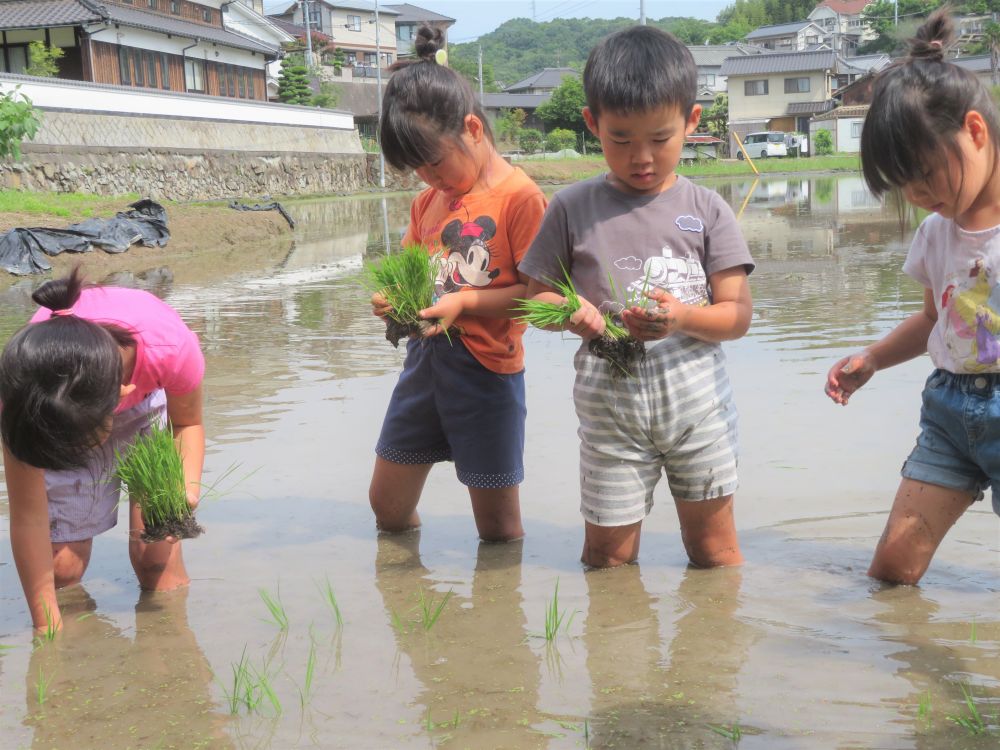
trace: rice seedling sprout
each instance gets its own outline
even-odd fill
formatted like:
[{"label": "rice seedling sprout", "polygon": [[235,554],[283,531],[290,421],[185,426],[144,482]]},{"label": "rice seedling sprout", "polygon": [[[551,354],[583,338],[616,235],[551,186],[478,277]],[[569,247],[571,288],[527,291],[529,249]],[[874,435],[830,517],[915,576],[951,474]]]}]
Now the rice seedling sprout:
[{"label": "rice seedling sprout", "polygon": [[711,724],[707,725],[709,729],[719,735],[728,739],[734,743],[739,743],[742,736],[742,731],[737,721],[730,727],[719,725],[715,725]]},{"label": "rice seedling sprout", "polygon": [[963,694],[966,713],[960,714],[950,714],[946,717],[954,723],[964,728],[970,736],[975,736],[986,734],[988,728],[986,723],[974,701],[971,691],[964,682],[960,686]]},{"label": "rice seedling sprout", "polygon": [[50,607],[47,602],[43,601],[42,606],[46,624],[43,634],[46,642],[51,642],[55,639],[57,631],[56,625]]},{"label": "rice seedling sprout", "polygon": [[53,676],[45,677],[41,668],[39,666],[38,677],[36,684],[36,697],[39,705],[43,705],[48,698],[49,692],[48,692]]},{"label": "rice seedling sprout", "polygon": [[424,590],[420,590],[418,597],[422,625],[425,631],[429,631],[437,621],[449,599],[453,596],[453,590],[449,590],[440,600],[435,600],[432,594],[428,595]]},{"label": "rice seedling sprout", "polygon": [[330,608],[335,618],[338,627],[343,627],[343,619],[341,611],[331,584],[327,576],[324,586],[320,588],[320,592],[324,600]]},{"label": "rice seedling sprout", "polygon": [[169,425],[162,425],[153,420],[148,432],[140,436],[123,452],[117,452],[115,474],[126,487],[131,500],[139,505],[145,528],[142,538],[145,542],[161,541],[169,535],[180,539],[197,537],[203,530],[195,521],[188,501],[182,461],[174,440],[173,432]]},{"label": "rice seedling sprout", "polygon": [[289,626],[289,619],[280,599],[280,592],[277,592],[273,598],[266,589],[259,589],[259,594],[266,606],[271,616],[272,622],[278,626],[279,630],[286,631]]},{"label": "rice seedling sprout", "polygon": [[[558,595],[559,585],[559,580],[557,577],[553,596],[546,608],[545,615],[545,639],[550,642],[555,639],[566,615],[566,610],[559,611]],[[572,619],[572,615],[566,625],[567,629]]]}]

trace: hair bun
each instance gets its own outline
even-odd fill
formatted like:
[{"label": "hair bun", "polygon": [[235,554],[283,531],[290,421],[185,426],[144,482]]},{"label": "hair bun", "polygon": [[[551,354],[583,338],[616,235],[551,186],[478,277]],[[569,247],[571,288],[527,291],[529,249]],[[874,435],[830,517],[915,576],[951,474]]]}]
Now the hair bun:
[{"label": "hair bun", "polygon": [[916,60],[925,60],[933,62],[943,62],[949,49],[954,41],[955,34],[952,20],[946,8],[942,8],[931,14],[926,21],[917,31],[915,37],[909,40],[909,58]]},{"label": "hair bun", "polygon": [[419,28],[413,43],[413,47],[416,55],[425,62],[437,62],[436,55],[437,52],[444,49],[445,43],[444,36],[441,30],[424,25]]}]

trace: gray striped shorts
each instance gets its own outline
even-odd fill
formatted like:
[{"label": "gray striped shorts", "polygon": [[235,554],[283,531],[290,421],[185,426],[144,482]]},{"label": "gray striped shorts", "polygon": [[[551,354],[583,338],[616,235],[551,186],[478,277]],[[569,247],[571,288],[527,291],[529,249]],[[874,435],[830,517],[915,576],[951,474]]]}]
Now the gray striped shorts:
[{"label": "gray striped shorts", "polygon": [[634,378],[612,378],[609,364],[581,348],[575,355],[574,402],[579,420],[581,511],[587,521],[600,526],[623,526],[643,520],[652,508],[654,489],[665,469],[671,494],[677,501],[696,501],[720,498],[734,493],[737,487],[738,440],[737,415],[721,346],[678,335],[651,345]]},{"label": "gray striped shorts", "polygon": [[114,474],[116,451],[124,451],[140,432],[147,432],[152,419],[163,424],[166,418],[166,398],[164,390],[156,390],[135,406],[114,415],[111,434],[103,444],[95,449],[88,465],[74,470],[44,472],[47,492],[51,542],[61,543],[87,540],[116,526],[121,484]]}]

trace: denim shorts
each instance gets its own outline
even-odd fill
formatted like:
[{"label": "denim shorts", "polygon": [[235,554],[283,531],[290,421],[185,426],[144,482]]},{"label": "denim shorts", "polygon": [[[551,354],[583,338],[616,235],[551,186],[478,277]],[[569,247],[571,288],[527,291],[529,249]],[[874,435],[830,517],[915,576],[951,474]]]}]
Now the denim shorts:
[{"label": "denim shorts", "polygon": [[454,460],[458,481],[469,487],[489,489],[516,486],[524,480],[523,459],[526,411],[524,373],[500,374],[489,370],[471,355],[458,336],[453,336],[450,342],[443,334],[425,339],[410,338],[404,368],[392,395],[376,448],[377,455],[386,460],[401,464],[421,464]]},{"label": "denim shorts", "polygon": [[906,478],[958,490],[967,490],[976,493],[976,500],[982,499],[984,490],[990,486],[994,511],[1000,514],[1000,373],[956,374],[937,369],[927,379],[924,390],[920,421],[921,430],[913,450],[903,466],[901,473]]},{"label": "denim shorts", "polygon": [[114,415],[111,434],[103,444],[95,449],[88,464],[80,469],[44,472],[47,492],[51,542],[61,543],[87,540],[114,527],[117,522],[121,483],[114,475],[116,452],[124,451],[138,434],[147,431],[152,420],[164,423],[166,416],[166,399],[164,391],[156,390],[135,406]]}]

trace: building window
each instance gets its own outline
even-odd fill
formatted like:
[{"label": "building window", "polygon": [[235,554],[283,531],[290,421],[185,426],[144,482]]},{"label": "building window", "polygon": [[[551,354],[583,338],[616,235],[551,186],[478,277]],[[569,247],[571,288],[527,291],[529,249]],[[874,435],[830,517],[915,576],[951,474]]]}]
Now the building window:
[{"label": "building window", "polygon": [[698,84],[703,86],[707,86],[714,87],[716,84],[716,76],[713,74],[698,74]]},{"label": "building window", "polygon": [[857,139],[861,137],[862,130],[863,126],[863,122],[851,122],[851,137]]},{"label": "building window", "polygon": [[205,92],[204,77],[204,61],[189,58],[185,60],[185,83],[187,91]]},{"label": "building window", "polygon": [[365,65],[372,66],[374,67],[377,63],[377,57],[375,52],[366,52],[364,60]]},{"label": "building window", "polygon": [[807,77],[801,77],[797,78],[788,78],[784,79],[784,93],[804,93],[810,91],[810,79]]},{"label": "building window", "polygon": [[383,67],[387,67],[392,65],[393,61],[393,53],[388,53],[382,52],[382,63]]},{"label": "building window", "polygon": [[761,80],[749,80],[745,81],[745,88],[744,92],[745,96],[768,95],[768,81],[766,78]]},{"label": "building window", "polygon": [[28,65],[28,49],[27,45],[8,45],[5,49],[6,55],[0,53],[0,71],[10,73],[23,74]]},{"label": "building window", "polygon": [[401,25],[397,27],[397,39],[404,41],[408,41],[412,40],[414,31],[414,25]]},{"label": "building window", "polygon": [[346,27],[350,30],[355,31],[361,31],[361,17],[356,15],[348,15]]},{"label": "building window", "polygon": [[202,11],[203,22],[208,23],[212,23],[213,19],[212,10],[205,7]]},{"label": "building window", "polygon": [[308,27],[318,31],[322,31],[322,8],[315,4],[310,4],[308,7]]},{"label": "building window", "polygon": [[180,0],[171,0],[170,9],[171,13],[176,15],[180,14],[181,10],[180,4]]},{"label": "building window", "polygon": [[148,6],[150,9],[157,10],[158,8],[158,0],[148,0]]}]

